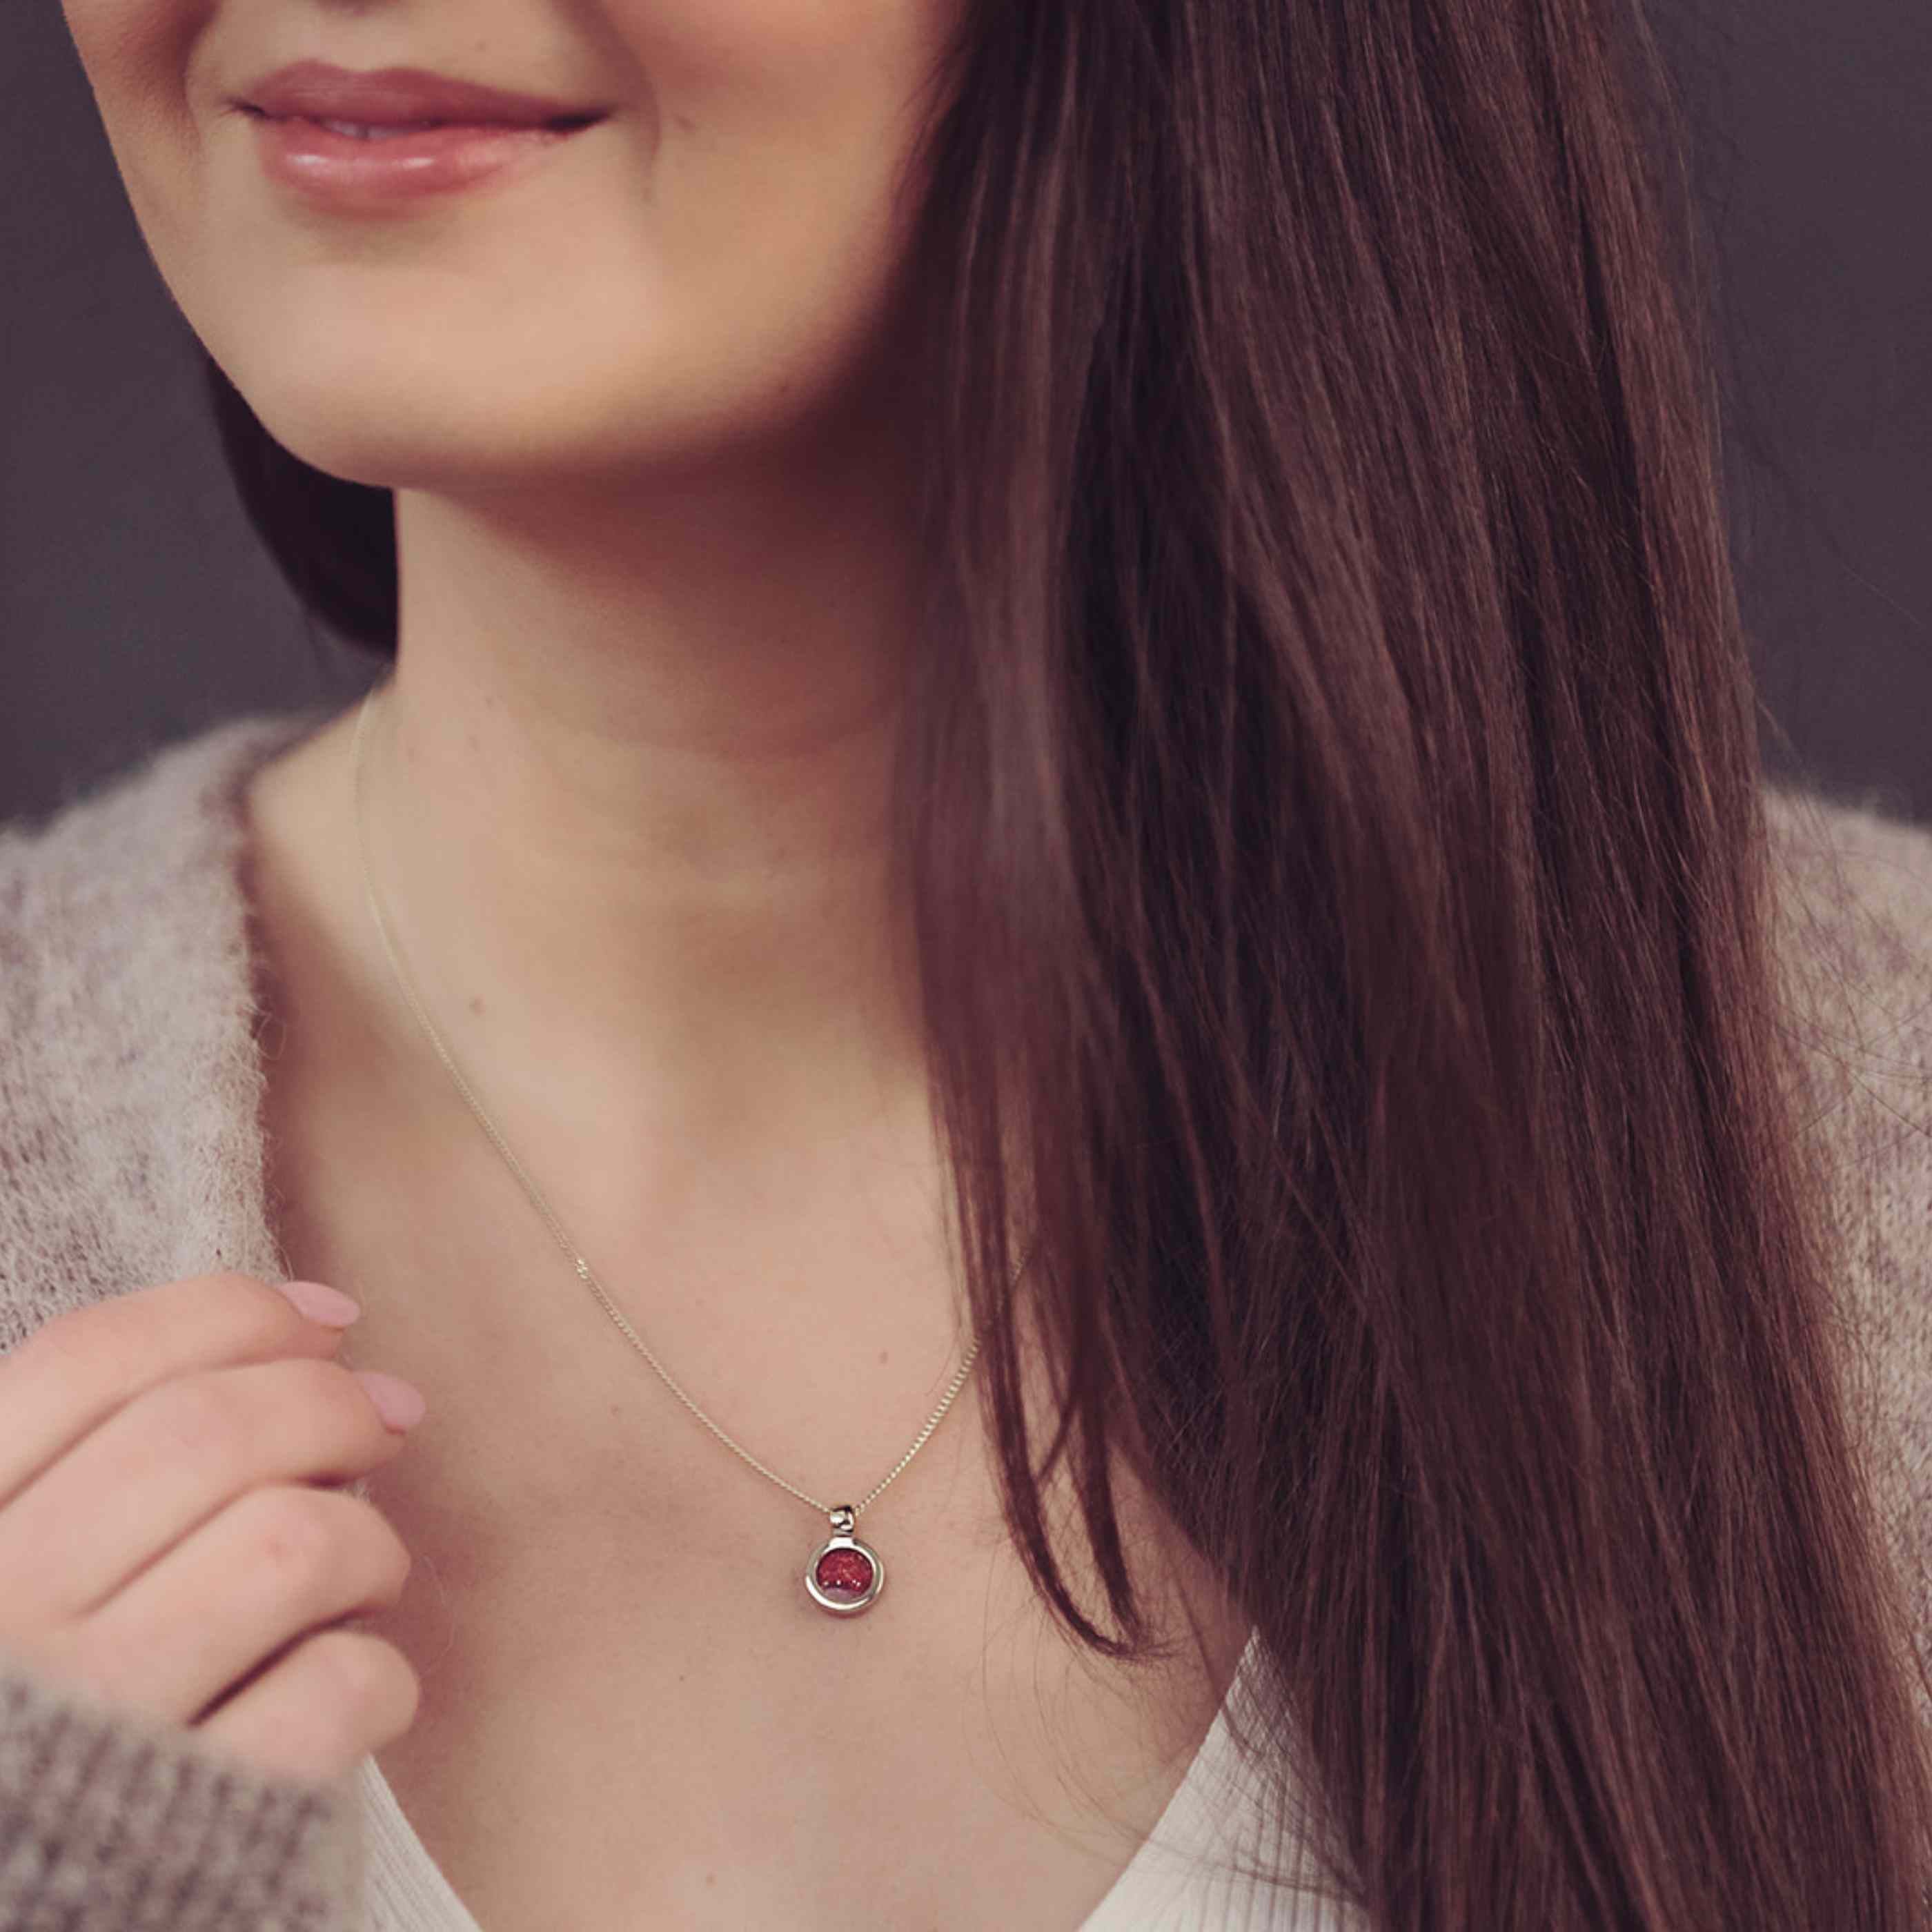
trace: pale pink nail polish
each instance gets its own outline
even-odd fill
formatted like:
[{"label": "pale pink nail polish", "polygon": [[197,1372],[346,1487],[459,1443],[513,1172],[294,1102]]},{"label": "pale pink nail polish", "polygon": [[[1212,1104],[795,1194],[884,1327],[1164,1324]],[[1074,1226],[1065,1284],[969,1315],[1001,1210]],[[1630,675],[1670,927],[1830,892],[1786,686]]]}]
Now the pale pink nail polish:
[{"label": "pale pink nail polish", "polygon": [[426,1414],[427,1401],[420,1391],[406,1381],[380,1371],[358,1370],[352,1372],[363,1385],[387,1426],[400,1432],[413,1427]]},{"label": "pale pink nail polish", "polygon": [[356,1300],[334,1288],[318,1282],[296,1280],[277,1285],[280,1292],[304,1316],[320,1324],[339,1329],[356,1322],[362,1311]]}]

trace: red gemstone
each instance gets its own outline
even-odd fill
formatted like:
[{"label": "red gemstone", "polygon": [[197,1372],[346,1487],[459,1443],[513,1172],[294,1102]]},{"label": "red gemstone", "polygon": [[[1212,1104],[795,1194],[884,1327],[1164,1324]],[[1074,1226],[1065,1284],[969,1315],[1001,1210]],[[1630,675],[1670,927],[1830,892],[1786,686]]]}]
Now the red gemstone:
[{"label": "red gemstone", "polygon": [[825,1552],[818,1560],[815,1572],[817,1583],[829,1594],[856,1598],[864,1596],[872,1584],[874,1567],[868,1558],[859,1550],[840,1547]]}]

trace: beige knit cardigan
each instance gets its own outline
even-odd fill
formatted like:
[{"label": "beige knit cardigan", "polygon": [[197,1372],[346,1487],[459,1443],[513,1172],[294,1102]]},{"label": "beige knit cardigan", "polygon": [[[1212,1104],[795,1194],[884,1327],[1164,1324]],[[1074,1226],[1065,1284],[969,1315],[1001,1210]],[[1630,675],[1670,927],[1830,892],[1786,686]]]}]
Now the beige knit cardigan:
[{"label": "beige knit cardigan", "polygon": [[[146,1285],[222,1267],[286,1279],[266,1214],[253,948],[243,883],[240,785],[261,759],[322,721],[313,712],[242,718],[170,747],[35,825],[0,826],[0,1354],[58,1312]],[[1932,832],[1860,804],[1766,790],[1780,877],[1778,956],[1814,1047],[1804,1117],[1827,1144],[1837,1182],[1832,1209],[1849,1331],[1846,1390],[1862,1438],[1875,1449],[1873,1479],[1926,1647],[1932,1358]],[[0,1656],[0,1932],[113,1928],[118,1932],[349,1932],[358,1922],[363,1867],[352,1783],[316,1786],[265,1776],[204,1746],[197,1735],[100,1707]]]}]

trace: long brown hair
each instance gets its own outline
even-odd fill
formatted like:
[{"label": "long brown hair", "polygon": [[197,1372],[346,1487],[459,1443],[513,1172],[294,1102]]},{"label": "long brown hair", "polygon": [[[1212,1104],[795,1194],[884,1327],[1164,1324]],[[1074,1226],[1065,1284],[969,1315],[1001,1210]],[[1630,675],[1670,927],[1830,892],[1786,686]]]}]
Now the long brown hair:
[{"label": "long brown hair", "polygon": [[[1314,1790],[1330,1882],[1378,1928],[1898,1931],[1924,1922],[1932,1784],[1902,1657],[1904,1615],[1835,1376],[1825,1182],[1797,1130],[1771,934],[1773,888],[1753,691],[1720,506],[1706,250],[1687,187],[1683,120],[1636,0],[980,0],[930,118],[908,296],[919,322],[931,600],[900,778],[933,1065],[1010,1526],[1042,1597],[1082,1642],[1135,1659],[1159,1648],[1115,1513],[1114,1458],[1127,1457],[1255,1624],[1273,1688],[1241,1742],[1282,1816]],[[312,612],[373,652],[394,650],[397,597],[390,499],[296,461],[210,368],[224,440],[252,517]],[[1022,1305],[1006,1287],[1022,1222],[1060,1407],[1043,1456],[1022,1400]],[[1062,1571],[1040,1486],[1070,1474],[1111,1630],[1084,1614]]]}]

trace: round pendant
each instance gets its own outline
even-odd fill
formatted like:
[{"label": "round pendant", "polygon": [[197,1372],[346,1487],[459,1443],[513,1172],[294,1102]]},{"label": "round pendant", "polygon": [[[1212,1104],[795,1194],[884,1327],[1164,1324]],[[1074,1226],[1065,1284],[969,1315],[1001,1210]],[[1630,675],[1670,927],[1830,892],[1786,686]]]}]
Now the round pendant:
[{"label": "round pendant", "polygon": [[855,1614],[867,1609],[881,1592],[884,1580],[884,1564],[875,1550],[851,1534],[856,1514],[849,1505],[842,1505],[830,1512],[832,1534],[814,1550],[804,1570],[805,1585],[813,1600],[827,1612],[840,1615]]}]

